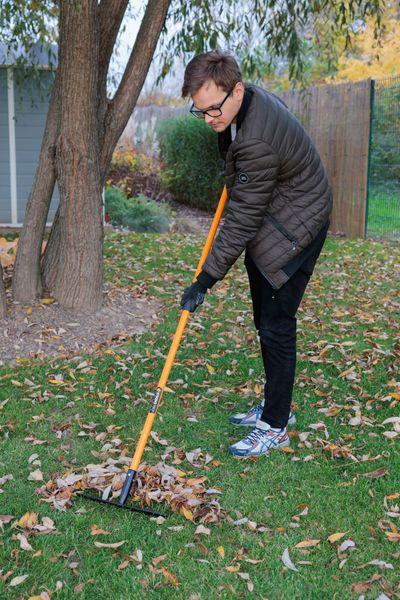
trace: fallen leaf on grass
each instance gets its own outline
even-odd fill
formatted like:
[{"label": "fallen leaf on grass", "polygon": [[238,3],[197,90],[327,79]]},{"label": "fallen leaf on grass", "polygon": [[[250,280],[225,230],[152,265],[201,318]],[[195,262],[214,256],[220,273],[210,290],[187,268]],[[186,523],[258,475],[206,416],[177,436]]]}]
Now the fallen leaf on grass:
[{"label": "fallen leaf on grass", "polygon": [[37,513],[33,512],[26,512],[19,520],[17,524],[22,528],[31,529],[35,526],[38,521],[38,517]]},{"label": "fallen leaf on grass", "polygon": [[384,467],[381,467],[371,472],[367,473],[364,474],[365,477],[372,478],[378,478],[382,477],[388,473],[388,469]]},{"label": "fallen leaf on grass", "polygon": [[195,533],[195,534],[199,534],[210,535],[211,531],[210,529],[205,527],[201,524],[196,528]]},{"label": "fallen leaf on grass", "polygon": [[298,571],[297,567],[295,565],[292,561],[289,554],[288,548],[286,548],[283,553],[281,557],[281,559],[287,568],[294,571]]},{"label": "fallen leaf on grass", "polygon": [[361,582],[356,582],[351,585],[351,591],[355,594],[363,594],[368,591],[369,591],[371,587],[374,583],[382,578],[381,574],[376,573],[376,574],[371,575],[373,576],[368,580]]},{"label": "fallen leaf on grass", "polygon": [[15,577],[10,581],[9,586],[9,587],[13,587],[17,586],[27,579],[28,575],[27,573],[26,575],[22,575]]},{"label": "fallen leaf on grass", "polygon": [[305,540],[304,540],[295,545],[296,548],[303,548],[315,546],[319,544],[321,540],[317,539],[307,539]]},{"label": "fallen leaf on grass", "polygon": [[38,469],[37,469],[33,471],[32,471],[28,477],[28,480],[33,481],[43,481],[43,476],[42,472]]},{"label": "fallen leaf on grass", "polygon": [[179,581],[175,575],[174,575],[169,571],[162,565],[161,564],[161,569],[164,575],[172,584],[172,585],[176,587],[179,586]]},{"label": "fallen leaf on grass", "polygon": [[224,546],[218,546],[217,549],[218,554],[223,558],[225,557],[225,551],[223,547]]},{"label": "fallen leaf on grass", "polygon": [[97,525],[93,524],[91,527],[91,535],[101,535],[99,534],[107,535],[111,533],[110,531],[107,531],[99,528]]},{"label": "fallen leaf on grass", "polygon": [[343,552],[349,550],[351,550],[355,548],[355,543],[353,540],[349,539],[346,539],[338,548],[338,552]]},{"label": "fallen leaf on grass", "polygon": [[97,541],[94,542],[94,545],[99,548],[104,548],[102,547],[109,548],[117,548],[121,546],[125,543],[125,540],[122,541],[113,543],[105,543]]},{"label": "fallen leaf on grass", "polygon": [[32,547],[27,540],[26,536],[24,534],[20,533],[16,535],[16,537],[20,542],[20,548],[27,551],[33,551],[33,549]]}]

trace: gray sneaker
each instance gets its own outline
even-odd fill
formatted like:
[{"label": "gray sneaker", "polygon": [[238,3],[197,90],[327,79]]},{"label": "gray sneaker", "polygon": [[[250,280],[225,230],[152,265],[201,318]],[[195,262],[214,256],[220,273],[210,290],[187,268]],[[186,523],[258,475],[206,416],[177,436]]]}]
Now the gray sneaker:
[{"label": "gray sneaker", "polygon": [[[231,424],[238,425],[255,427],[257,422],[261,417],[262,412],[264,407],[264,401],[253,407],[246,413],[241,413],[235,414],[230,416],[229,420]],[[296,417],[294,412],[290,411],[288,422],[288,425],[294,425],[296,422]]]}]

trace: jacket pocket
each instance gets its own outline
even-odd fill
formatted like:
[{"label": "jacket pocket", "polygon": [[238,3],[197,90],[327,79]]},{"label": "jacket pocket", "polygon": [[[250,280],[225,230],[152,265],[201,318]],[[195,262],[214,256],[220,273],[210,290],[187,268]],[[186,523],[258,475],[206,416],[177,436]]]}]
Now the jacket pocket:
[{"label": "jacket pocket", "polygon": [[270,221],[275,228],[279,231],[291,242],[292,246],[292,250],[295,251],[297,248],[298,242],[297,238],[293,236],[294,235],[289,232],[288,232],[286,228],[280,223],[271,215],[267,213],[265,216],[266,219]]}]

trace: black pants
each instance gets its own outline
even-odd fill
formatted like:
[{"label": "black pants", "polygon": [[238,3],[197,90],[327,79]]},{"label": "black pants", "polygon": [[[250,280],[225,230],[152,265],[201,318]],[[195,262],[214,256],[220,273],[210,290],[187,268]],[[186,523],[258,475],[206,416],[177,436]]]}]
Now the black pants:
[{"label": "black pants", "polygon": [[259,270],[247,252],[245,256],[245,263],[248,274],[253,307],[254,323],[260,337],[261,351],[265,371],[266,381],[264,390],[265,404],[261,419],[274,428],[281,428],[287,425],[291,405],[296,366],[296,313],[325,240],[324,237],[313,252],[282,287],[277,290],[273,288]]}]

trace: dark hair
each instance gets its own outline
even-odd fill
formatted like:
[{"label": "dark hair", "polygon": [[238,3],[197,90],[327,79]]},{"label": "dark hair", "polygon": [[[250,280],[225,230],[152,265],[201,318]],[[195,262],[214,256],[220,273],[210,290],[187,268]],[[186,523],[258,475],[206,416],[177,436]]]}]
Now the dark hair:
[{"label": "dark hair", "polygon": [[199,90],[207,80],[213,80],[216,85],[227,92],[233,88],[237,82],[242,81],[242,74],[239,66],[236,60],[229,52],[224,52],[219,50],[215,50],[196,55],[190,61],[186,67],[184,75],[184,82],[182,88],[182,97],[191,96]]}]

